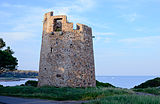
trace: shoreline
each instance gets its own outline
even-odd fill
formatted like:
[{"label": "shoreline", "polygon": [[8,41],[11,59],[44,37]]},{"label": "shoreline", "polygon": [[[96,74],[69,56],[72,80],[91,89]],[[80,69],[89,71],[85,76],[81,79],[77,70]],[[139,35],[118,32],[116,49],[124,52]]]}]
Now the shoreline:
[{"label": "shoreline", "polygon": [[[29,78],[20,78],[8,77],[0,77],[0,82],[10,82],[19,81],[23,81],[27,79],[31,79]],[[35,79],[36,79],[36,78],[35,77]]]}]

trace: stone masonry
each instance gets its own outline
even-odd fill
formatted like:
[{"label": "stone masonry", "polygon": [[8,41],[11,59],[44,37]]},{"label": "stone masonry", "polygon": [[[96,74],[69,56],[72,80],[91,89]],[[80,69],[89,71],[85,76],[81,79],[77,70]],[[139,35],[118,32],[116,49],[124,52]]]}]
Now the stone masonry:
[{"label": "stone masonry", "polygon": [[42,86],[49,85],[47,86],[66,87],[95,87],[96,85],[95,75],[94,58],[93,50],[92,33],[92,29],[89,27],[85,25],[77,23],[77,29],[73,29],[73,23],[71,23],[67,21],[67,17],[65,15],[53,16],[53,12],[49,12],[44,15],[43,27],[42,40],[41,51],[40,56],[39,75],[38,82],[38,86]]}]

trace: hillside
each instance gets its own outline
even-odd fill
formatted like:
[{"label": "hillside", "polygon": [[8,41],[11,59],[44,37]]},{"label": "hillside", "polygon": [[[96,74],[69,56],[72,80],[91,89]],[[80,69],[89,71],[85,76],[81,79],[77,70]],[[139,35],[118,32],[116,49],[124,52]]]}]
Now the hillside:
[{"label": "hillside", "polygon": [[152,79],[145,82],[139,85],[134,87],[135,88],[142,88],[155,87],[159,87],[160,85],[160,78],[158,77],[153,79]]}]

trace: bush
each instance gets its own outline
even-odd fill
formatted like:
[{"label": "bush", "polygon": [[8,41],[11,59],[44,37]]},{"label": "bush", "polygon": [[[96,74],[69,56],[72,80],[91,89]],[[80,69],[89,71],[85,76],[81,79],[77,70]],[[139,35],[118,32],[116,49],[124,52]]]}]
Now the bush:
[{"label": "bush", "polygon": [[96,87],[111,87],[115,88],[115,86],[111,85],[112,84],[100,82],[96,80]]},{"label": "bush", "polygon": [[23,84],[19,85],[22,86],[26,86]]},{"label": "bush", "polygon": [[30,80],[28,80],[25,84],[25,86],[30,86],[37,87],[38,83],[38,81]]},{"label": "bush", "polygon": [[3,87],[3,85],[0,85],[0,87]]},{"label": "bush", "polygon": [[147,81],[139,85],[134,87],[135,88],[142,88],[155,87],[159,87],[160,85],[160,78],[158,76],[157,78],[150,80]]}]

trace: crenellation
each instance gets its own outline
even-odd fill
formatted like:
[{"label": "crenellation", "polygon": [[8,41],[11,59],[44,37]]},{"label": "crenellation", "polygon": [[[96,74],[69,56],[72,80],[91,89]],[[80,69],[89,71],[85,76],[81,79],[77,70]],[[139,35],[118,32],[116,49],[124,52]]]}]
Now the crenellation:
[{"label": "crenellation", "polygon": [[73,23],[72,22],[68,22],[67,20],[67,16],[63,15],[55,16],[53,16],[53,12],[48,12],[50,13],[46,13],[44,17],[44,21],[43,22],[45,26],[42,27],[46,27],[42,30],[48,30],[46,32],[48,33],[54,31],[54,28],[51,28],[54,26],[55,22],[55,20],[61,20],[62,24],[62,31],[68,31],[77,32],[75,31],[81,32],[85,32],[91,29],[91,28],[83,24],[78,23],[76,24],[77,28],[75,29],[73,29]]}]

